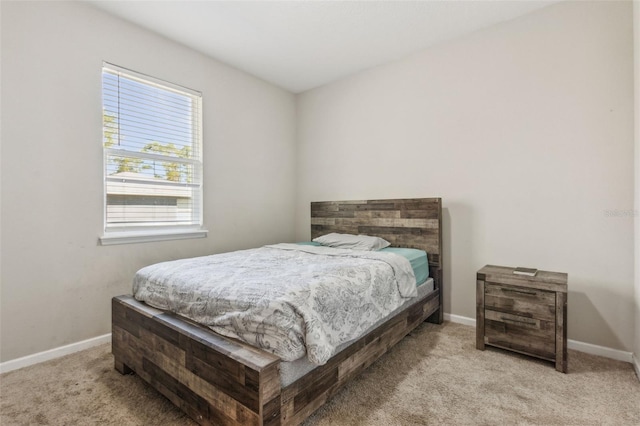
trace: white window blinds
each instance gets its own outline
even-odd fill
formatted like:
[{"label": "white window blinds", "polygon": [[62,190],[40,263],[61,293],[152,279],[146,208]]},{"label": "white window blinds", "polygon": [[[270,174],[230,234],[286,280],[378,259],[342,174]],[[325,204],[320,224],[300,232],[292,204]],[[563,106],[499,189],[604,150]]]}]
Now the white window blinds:
[{"label": "white window blinds", "polygon": [[105,236],[110,232],[139,232],[145,230],[174,232],[187,229],[199,229],[202,225],[202,127],[201,120],[202,98],[198,92],[105,63],[102,70],[104,171],[105,195]]}]

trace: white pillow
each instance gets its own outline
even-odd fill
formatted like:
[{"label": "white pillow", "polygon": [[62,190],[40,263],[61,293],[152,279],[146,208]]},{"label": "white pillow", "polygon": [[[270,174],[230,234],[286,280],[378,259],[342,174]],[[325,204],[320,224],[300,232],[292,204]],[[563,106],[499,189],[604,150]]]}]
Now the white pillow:
[{"label": "white pillow", "polygon": [[313,239],[313,241],[321,244],[321,245],[335,248],[361,250],[374,251],[390,246],[389,242],[381,238],[372,236],[362,235],[343,234],[335,233],[331,233]]}]

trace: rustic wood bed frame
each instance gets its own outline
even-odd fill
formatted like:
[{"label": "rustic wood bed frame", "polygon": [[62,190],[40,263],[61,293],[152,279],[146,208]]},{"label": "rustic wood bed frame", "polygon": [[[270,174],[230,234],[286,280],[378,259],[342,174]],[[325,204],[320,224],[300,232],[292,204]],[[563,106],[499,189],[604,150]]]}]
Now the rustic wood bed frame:
[{"label": "rustic wood bed frame", "polygon": [[112,345],[116,370],[123,374],[134,372],[165,396],[201,425],[282,425],[299,424],[321,406],[346,383],[370,365],[423,321],[441,323],[443,316],[442,295],[443,291],[442,262],[442,218],[440,198],[329,202],[311,202],[311,238],[330,232],[375,235],[388,240],[393,246],[423,249],[428,253],[430,275],[434,280],[434,291],[360,338],[328,361],[285,387],[281,386],[279,357],[241,342],[221,336],[206,328],[178,315],[153,308],[128,296],[115,297],[112,301]]}]

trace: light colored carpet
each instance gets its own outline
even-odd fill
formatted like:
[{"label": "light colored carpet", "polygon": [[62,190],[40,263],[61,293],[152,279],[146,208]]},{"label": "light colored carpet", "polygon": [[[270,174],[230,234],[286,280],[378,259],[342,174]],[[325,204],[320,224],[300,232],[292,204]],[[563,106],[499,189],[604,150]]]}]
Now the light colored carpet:
[{"label": "light colored carpet", "polygon": [[[307,421],[306,425],[520,425],[640,425],[640,384],[630,364],[569,350],[569,375],[556,372],[552,364],[494,349],[475,350],[475,328],[451,323],[438,326],[424,323],[353,382],[348,385]],[[196,425],[169,402],[134,375],[122,376],[115,371],[109,345],[102,346],[0,376],[0,423],[4,425]]]}]

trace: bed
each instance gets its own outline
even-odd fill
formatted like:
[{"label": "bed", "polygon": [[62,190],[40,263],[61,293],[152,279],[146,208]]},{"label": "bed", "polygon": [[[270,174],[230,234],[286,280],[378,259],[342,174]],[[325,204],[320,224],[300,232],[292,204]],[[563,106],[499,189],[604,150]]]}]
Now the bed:
[{"label": "bed", "polygon": [[423,321],[442,323],[442,218],[440,197],[415,199],[311,202],[311,238],[330,233],[375,235],[390,242],[391,246],[420,249],[427,252],[431,287],[365,331],[361,337],[345,343],[324,365],[305,365],[304,361],[285,362],[280,357],[237,340],[223,336],[195,322],[176,314],[152,307],[129,296],[114,297],[112,301],[112,342],[115,367],[122,374],[134,372],[201,425],[261,425],[300,424],[350,380],[370,365]]}]

